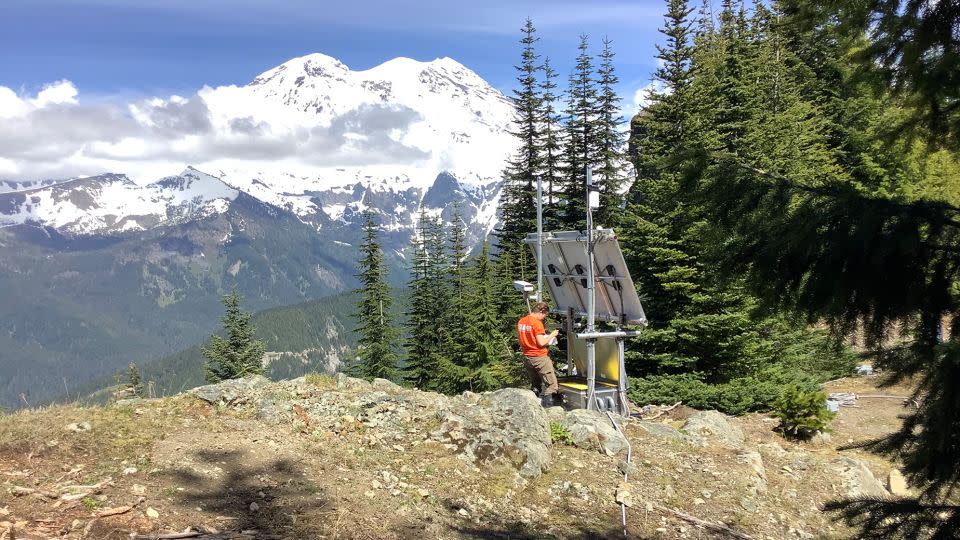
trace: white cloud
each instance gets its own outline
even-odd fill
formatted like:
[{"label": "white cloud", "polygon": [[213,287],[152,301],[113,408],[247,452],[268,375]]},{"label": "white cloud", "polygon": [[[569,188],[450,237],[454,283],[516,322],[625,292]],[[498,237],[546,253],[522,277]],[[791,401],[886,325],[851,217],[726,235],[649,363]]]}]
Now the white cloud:
[{"label": "white cloud", "polygon": [[27,180],[120,172],[143,184],[181,171],[188,163],[199,167],[224,161],[269,163],[286,162],[305,167],[383,164],[410,164],[428,157],[424,150],[403,144],[403,136],[420,117],[415,111],[402,107],[366,105],[332,118],[326,126],[274,101],[259,99],[235,86],[201,89],[196,95],[145,99],[130,103],[86,103],[71,81],[60,81],[44,86],[36,95],[19,95],[12,89],[0,86],[0,178]]},{"label": "white cloud", "polygon": [[62,80],[44,86],[34,99],[29,100],[34,107],[41,108],[51,104],[73,104],[77,103],[77,99],[78,91],[71,81]]},{"label": "white cloud", "polygon": [[650,104],[650,97],[651,93],[663,93],[666,89],[663,83],[655,80],[636,90],[633,97],[633,102],[637,112]]}]

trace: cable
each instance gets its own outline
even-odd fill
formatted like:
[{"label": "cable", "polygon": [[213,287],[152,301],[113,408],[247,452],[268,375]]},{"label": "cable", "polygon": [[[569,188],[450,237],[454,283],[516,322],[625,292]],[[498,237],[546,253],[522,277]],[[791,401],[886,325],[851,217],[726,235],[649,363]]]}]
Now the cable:
[{"label": "cable", "polygon": [[[617,431],[624,439],[627,444],[628,449],[628,453],[626,462],[628,466],[624,470],[624,483],[626,483],[628,479],[629,466],[632,458],[632,446],[626,436],[622,431],[619,426],[613,418],[609,411],[604,411]],[[623,534],[626,538],[627,535],[626,518],[626,504],[622,501],[620,502],[621,510]]]}]

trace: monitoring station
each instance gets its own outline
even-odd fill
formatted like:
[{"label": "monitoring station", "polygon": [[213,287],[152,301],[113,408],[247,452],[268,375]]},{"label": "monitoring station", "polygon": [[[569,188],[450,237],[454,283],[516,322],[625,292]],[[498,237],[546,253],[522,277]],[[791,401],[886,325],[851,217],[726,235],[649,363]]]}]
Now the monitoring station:
[{"label": "monitoring station", "polygon": [[[593,229],[592,210],[600,202],[587,170],[588,205],[585,231],[542,232],[541,188],[538,181],[538,232],[529,234],[524,241],[534,252],[538,267],[537,286],[523,282],[515,282],[516,288],[528,298],[532,295],[540,300],[544,282],[549,290],[553,312],[564,316],[564,329],[567,340],[567,374],[558,377],[561,390],[569,407],[615,412],[628,417],[627,382],[624,360],[624,339],[639,335],[639,330],[627,328],[647,325],[645,314],[614,232],[610,229]],[[597,322],[604,323],[598,330]]]}]

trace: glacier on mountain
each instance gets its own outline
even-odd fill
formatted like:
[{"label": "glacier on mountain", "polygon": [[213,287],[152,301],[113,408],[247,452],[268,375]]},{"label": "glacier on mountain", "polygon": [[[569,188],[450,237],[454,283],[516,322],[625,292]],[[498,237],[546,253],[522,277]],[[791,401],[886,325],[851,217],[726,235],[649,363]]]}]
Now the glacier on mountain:
[{"label": "glacier on mountain", "polygon": [[[516,145],[508,130],[513,113],[509,100],[472,71],[448,57],[426,62],[399,57],[367,70],[353,71],[339,61],[323,54],[311,54],[288,61],[257,76],[246,86],[205,87],[191,98],[154,99],[128,105],[129,121],[137,127],[110,141],[91,140],[81,151],[94,153],[104,163],[129,164],[131,174],[103,174],[54,183],[0,183],[0,227],[28,223],[45,225],[76,235],[116,233],[173,224],[225,211],[240,192],[292,214],[319,230],[332,223],[354,223],[365,208],[377,210],[387,231],[411,231],[416,214],[422,206],[450,217],[450,205],[456,201],[476,240],[494,227],[504,161]],[[140,172],[179,157],[194,165],[182,173],[151,182]],[[83,107],[82,100],[56,106]]]}]

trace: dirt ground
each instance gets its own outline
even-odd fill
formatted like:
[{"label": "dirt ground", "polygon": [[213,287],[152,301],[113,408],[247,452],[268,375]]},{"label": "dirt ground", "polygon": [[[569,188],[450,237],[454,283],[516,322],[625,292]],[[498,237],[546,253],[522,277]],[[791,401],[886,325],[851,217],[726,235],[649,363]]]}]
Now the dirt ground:
[{"label": "dirt ground", "polygon": [[[88,408],[58,406],[0,417],[0,540],[55,538],[81,539],[162,538],[246,539],[251,538],[622,538],[621,511],[613,497],[623,477],[617,466],[625,459],[555,443],[550,470],[535,480],[522,479],[509,464],[475,466],[435,441],[402,438],[374,444],[363,425],[337,432],[309,430],[309,417],[296,424],[268,425],[241,411],[213,407],[187,395],[126,406]],[[775,432],[776,420],[760,414],[737,419],[751,449],[766,443],[775,453],[763,452],[764,480],[761,489],[737,450],[714,445],[702,448],[652,435],[633,420],[624,426],[633,450],[630,484],[633,500],[626,513],[628,538],[723,538],[727,536],[678,517],[678,512],[758,539],[846,537],[852,533],[820,510],[824,502],[843,495],[844,488],[829,464],[840,455],[864,460],[878,479],[885,479],[893,465],[860,450],[839,448],[895,430],[904,408],[901,399],[859,399],[856,407],[843,407],[833,423],[830,441],[800,443],[787,441]],[[876,389],[875,379],[855,378],[828,383],[828,391],[908,396],[908,388]],[[681,407],[656,421],[677,428],[694,410]],[[428,431],[434,426],[411,426],[411,431]]]}]

